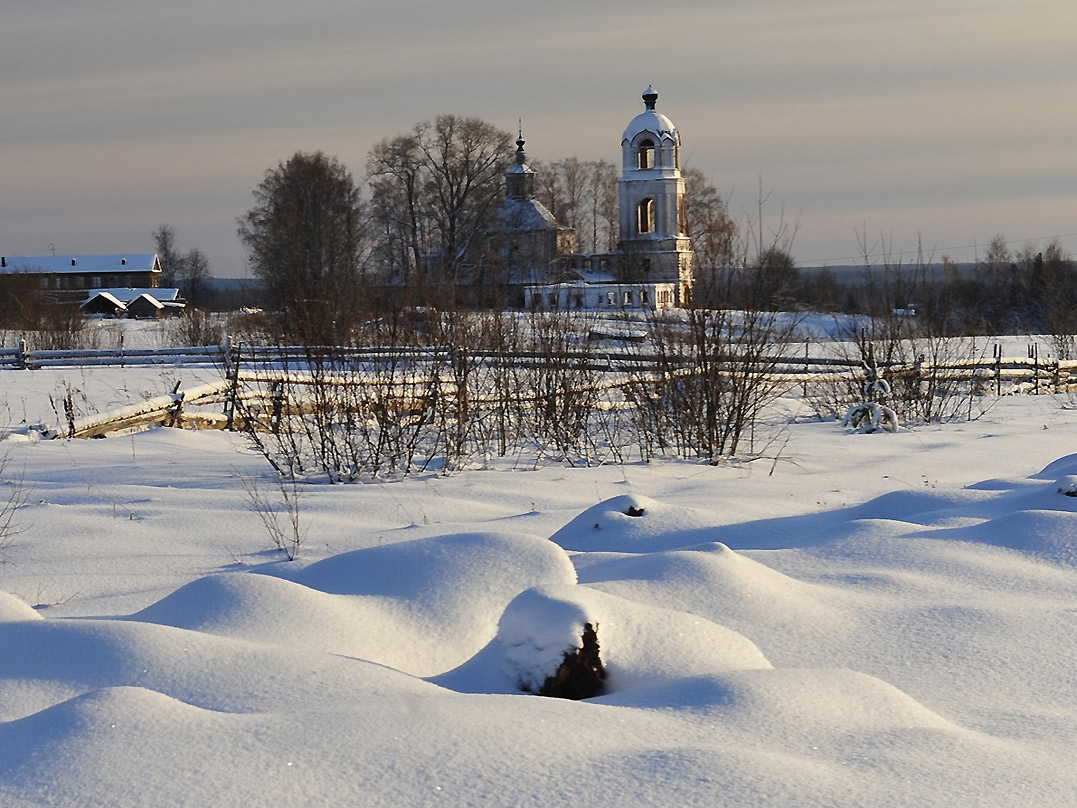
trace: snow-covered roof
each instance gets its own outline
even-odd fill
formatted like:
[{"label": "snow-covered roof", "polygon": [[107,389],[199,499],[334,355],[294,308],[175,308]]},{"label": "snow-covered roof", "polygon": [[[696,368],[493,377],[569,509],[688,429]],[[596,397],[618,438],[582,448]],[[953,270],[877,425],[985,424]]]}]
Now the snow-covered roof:
[{"label": "snow-covered roof", "polygon": [[574,271],[584,283],[603,283],[616,282],[617,278],[613,273],[606,271],[576,268]]},{"label": "snow-covered roof", "polygon": [[163,309],[164,305],[151,295],[147,293],[143,293],[127,304],[129,310],[133,304],[137,303],[149,306],[157,310]]},{"label": "snow-covered roof", "polygon": [[114,295],[107,291],[99,291],[90,295],[88,299],[80,305],[84,308],[101,298],[118,309],[122,310],[126,309],[125,302],[120,300]]},{"label": "snow-covered roof", "polygon": [[654,111],[645,111],[634,118],[625,129],[622,139],[630,141],[639,134],[646,132],[653,134],[658,138],[671,137],[675,134],[676,128],[668,117]]},{"label": "snow-covered roof", "polygon": [[644,132],[650,133],[659,138],[675,136],[676,128],[668,117],[656,111],[654,108],[658,95],[652,88],[648,87],[643,96],[647,109],[633,118],[628,125],[623,133],[622,140],[632,141],[636,136]]},{"label": "snow-covered roof", "polygon": [[20,256],[5,257],[6,271],[30,274],[94,273],[107,274],[138,272],[161,271],[156,253],[140,254],[74,255]]},{"label": "snow-covered roof", "polygon": [[571,228],[558,223],[552,213],[540,202],[534,198],[522,199],[509,197],[502,201],[498,210],[498,227],[503,230],[520,230],[524,231],[545,230],[567,230]]},{"label": "snow-covered roof", "polygon": [[544,290],[551,291],[565,289],[571,290],[580,289],[596,289],[603,290],[615,288],[620,289],[645,289],[674,288],[677,284],[672,281],[623,281],[612,278],[590,278],[565,282],[551,283],[534,283],[526,284],[527,288],[534,290]]},{"label": "snow-covered roof", "polygon": [[122,302],[126,303],[137,298],[141,295],[146,294],[163,303],[177,301],[180,295],[179,288],[113,288],[91,289],[87,293],[90,298],[102,293],[110,294]]}]

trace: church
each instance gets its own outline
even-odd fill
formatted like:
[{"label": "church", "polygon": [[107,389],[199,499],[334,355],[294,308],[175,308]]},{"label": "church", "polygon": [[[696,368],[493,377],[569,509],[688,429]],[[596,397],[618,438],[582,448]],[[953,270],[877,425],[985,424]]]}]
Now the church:
[{"label": "church", "polygon": [[693,287],[693,255],[685,227],[685,182],[681,173],[681,136],[670,119],[656,110],[658,95],[650,86],[643,95],[644,109],[629,122],[621,137],[622,167],[618,183],[619,235],[617,252],[598,254],[575,253],[575,232],[559,223],[535,197],[535,172],[527,166],[522,133],[517,145],[515,163],[506,174],[505,193],[495,223],[485,240],[487,265],[498,265],[501,280],[523,285],[524,306],[536,310],[561,309],[653,309],[691,305]]}]

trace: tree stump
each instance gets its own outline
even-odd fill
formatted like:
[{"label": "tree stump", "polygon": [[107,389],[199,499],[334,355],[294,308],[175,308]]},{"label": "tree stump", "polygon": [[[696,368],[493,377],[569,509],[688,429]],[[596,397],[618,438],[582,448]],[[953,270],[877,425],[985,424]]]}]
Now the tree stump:
[{"label": "tree stump", "polygon": [[564,659],[554,674],[546,678],[538,694],[545,696],[575,700],[590,698],[600,693],[605,672],[599,653],[599,645],[596,632],[597,626],[586,622],[582,636],[582,647],[565,653]]}]

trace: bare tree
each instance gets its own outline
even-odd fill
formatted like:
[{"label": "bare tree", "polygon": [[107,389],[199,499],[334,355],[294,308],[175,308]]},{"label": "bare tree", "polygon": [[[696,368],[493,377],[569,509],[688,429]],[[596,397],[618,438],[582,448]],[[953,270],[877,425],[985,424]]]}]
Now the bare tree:
[{"label": "bare tree", "polygon": [[458,282],[473,237],[492,212],[502,188],[502,176],[511,159],[511,135],[478,118],[461,118],[454,115],[440,115],[431,123],[418,124],[415,129],[419,149],[423,156],[425,181],[423,198],[429,217],[438,236],[441,269],[447,282]]},{"label": "bare tree", "polygon": [[431,249],[422,201],[423,182],[423,157],[416,134],[405,134],[383,140],[375,145],[368,155],[366,168],[372,194],[371,215],[377,230],[375,237],[375,258],[379,263],[385,277],[390,280],[399,280],[406,284],[416,279],[420,256]]},{"label": "bare tree", "polygon": [[579,250],[584,253],[608,252],[614,249],[618,238],[617,185],[618,177],[615,167],[605,160],[581,161],[575,156],[547,163],[532,161],[532,167],[537,171],[536,196],[553,214],[559,223],[572,227],[576,230]]},{"label": "bare tree", "polygon": [[774,311],[787,309],[796,290],[799,279],[799,274],[792,256],[786,248],[778,245],[773,245],[764,249],[755,259],[745,276],[744,293],[742,297],[749,307]]},{"label": "bare tree", "polygon": [[191,307],[199,307],[205,304],[208,294],[208,286],[207,282],[210,276],[209,262],[205,255],[198,249],[191,249],[186,253],[181,264],[180,274],[176,281],[182,295]]},{"label": "bare tree", "polygon": [[184,257],[175,249],[175,229],[167,224],[162,224],[151,234],[155,242],[157,255],[161,266],[160,284],[165,287],[173,287],[180,272],[180,266]]},{"label": "bare tree", "polygon": [[344,344],[359,315],[362,292],[362,272],[366,244],[362,201],[351,174],[340,162],[320,152],[309,154],[297,152],[292,158],[267,171],[263,182],[254,190],[255,206],[239,219],[238,233],[246,248],[253,273],[265,283],[271,299],[283,318],[282,331],[308,345]]},{"label": "bare tree", "polygon": [[474,238],[493,213],[502,187],[502,176],[512,157],[510,134],[478,118],[439,115],[434,121],[417,123],[411,132],[380,141],[368,154],[366,169],[372,192],[372,216],[376,229],[374,256],[384,276],[417,285],[425,283],[421,269],[438,270],[434,282],[448,282],[454,289],[463,276]]},{"label": "bare tree", "polygon": [[737,223],[729,216],[726,204],[717,190],[706,178],[702,171],[694,168],[688,168],[683,172],[685,181],[684,211],[685,230],[690,236],[696,264],[701,267],[709,269],[734,266],[743,260],[743,243]]},{"label": "bare tree", "polygon": [[210,267],[207,257],[199,250],[193,248],[185,253],[180,253],[176,247],[176,236],[174,228],[167,224],[162,224],[152,233],[161,267],[160,286],[178,288],[181,294],[193,308],[204,305],[208,296],[207,282],[210,276]]},{"label": "bare tree", "polygon": [[1037,255],[1036,266],[1037,272],[1034,281],[1037,287],[1035,298],[1038,302],[1039,315],[1047,333],[1051,335],[1056,356],[1063,359],[1073,359],[1077,354],[1077,269],[1070,257],[1063,249],[1058,239],[1054,239]]},{"label": "bare tree", "polygon": [[[857,235],[864,263],[865,293],[870,317],[859,318],[837,345],[855,346],[845,358],[859,360],[865,372],[861,380],[848,379],[823,393],[823,398],[815,404],[821,411],[839,416],[853,406],[865,403],[884,403],[881,397],[865,402],[867,392],[885,392],[885,404],[894,414],[894,421],[904,424],[919,424],[978,417],[982,413],[979,403],[984,393],[983,386],[961,369],[981,360],[989,342],[971,337],[955,337],[952,333],[953,308],[945,290],[953,283],[919,252],[916,261],[904,264],[894,258],[887,238],[870,242],[863,231]],[[868,386],[885,377],[885,391]],[[952,266],[944,256],[944,268]]]}]

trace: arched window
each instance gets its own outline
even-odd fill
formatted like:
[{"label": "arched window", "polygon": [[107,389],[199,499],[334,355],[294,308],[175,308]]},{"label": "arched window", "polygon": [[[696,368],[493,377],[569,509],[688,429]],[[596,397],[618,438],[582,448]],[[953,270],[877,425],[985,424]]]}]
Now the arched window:
[{"label": "arched window", "polygon": [[637,169],[649,169],[654,168],[655,148],[654,142],[649,139],[645,139],[639,143],[637,154]]},{"label": "arched window", "polygon": [[654,231],[655,217],[655,201],[651,198],[646,198],[640,201],[637,210],[637,231],[641,234],[646,234]]}]

